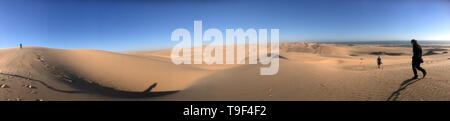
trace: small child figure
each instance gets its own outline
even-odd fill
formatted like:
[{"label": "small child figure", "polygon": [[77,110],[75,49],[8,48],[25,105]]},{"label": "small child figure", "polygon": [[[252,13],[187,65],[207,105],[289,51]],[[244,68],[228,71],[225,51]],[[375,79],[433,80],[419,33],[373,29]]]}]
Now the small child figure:
[{"label": "small child figure", "polygon": [[377,61],[378,69],[380,69],[382,63],[381,58],[382,57],[378,56]]}]

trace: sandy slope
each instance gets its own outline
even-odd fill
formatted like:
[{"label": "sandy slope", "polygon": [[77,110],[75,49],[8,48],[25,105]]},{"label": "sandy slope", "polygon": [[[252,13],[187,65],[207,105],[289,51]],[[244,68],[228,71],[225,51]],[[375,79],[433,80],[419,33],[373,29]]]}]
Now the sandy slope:
[{"label": "sandy slope", "polygon": [[[135,56],[95,50],[64,50],[36,47],[26,47],[22,49],[16,48],[5,49],[0,51],[0,55],[2,59],[0,63],[1,76],[2,80],[1,84],[6,84],[8,88],[2,88],[1,94],[4,100],[20,98],[27,100],[31,98],[38,98],[64,100],[74,98],[86,99],[83,95],[100,92],[100,95],[116,96],[139,95],[146,90],[153,92],[177,91],[185,88],[199,78],[209,73],[200,69],[184,66],[177,66],[168,61],[146,58]],[[68,96],[54,97],[47,97],[48,92],[59,93],[67,93],[61,90],[72,90],[67,92],[72,96]],[[78,93],[78,94],[84,94],[79,97],[73,95]],[[27,88],[30,84],[32,88]]]},{"label": "sandy slope", "polygon": [[[358,46],[336,45],[305,43],[289,43],[281,45],[281,55],[288,58],[280,60],[280,70],[278,74],[274,76],[261,76],[256,74],[259,70],[259,65],[247,65],[221,71],[202,79],[197,83],[191,87],[178,93],[163,97],[157,97],[156,99],[166,100],[176,96],[182,100],[449,100],[449,75],[446,75],[450,66],[449,56],[446,53],[427,56],[423,56],[426,62],[422,65],[430,72],[427,78],[416,81],[412,81],[402,86],[401,84],[412,77],[410,62],[411,48],[403,47]],[[376,69],[376,53],[382,51],[383,62],[384,64],[383,69]],[[428,51],[430,48],[424,48],[424,53]]]},{"label": "sandy slope", "polygon": [[[424,67],[430,74],[423,79],[408,81],[412,75],[410,63],[411,48],[404,47],[359,46],[347,45],[321,44],[297,42],[280,44],[280,55],[288,59],[280,59],[280,69],[277,75],[269,76],[259,76],[259,70],[262,65],[209,65],[205,64],[197,65],[173,65],[170,59],[170,50],[132,52],[124,54],[95,50],[66,50],[35,47],[0,49],[0,61],[1,79],[0,84],[6,84],[5,88],[0,88],[0,100],[120,100],[450,100],[450,75],[448,75],[450,66],[450,57],[446,52],[448,48],[430,47],[424,47]],[[382,56],[384,65],[382,69],[376,69],[376,58],[378,54]]]}]

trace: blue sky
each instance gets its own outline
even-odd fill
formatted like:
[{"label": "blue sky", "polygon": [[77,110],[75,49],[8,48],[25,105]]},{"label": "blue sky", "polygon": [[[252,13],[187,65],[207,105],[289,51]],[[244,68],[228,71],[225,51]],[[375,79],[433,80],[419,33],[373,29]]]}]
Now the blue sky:
[{"label": "blue sky", "polygon": [[150,1],[138,0],[124,1],[114,0],[92,1],[82,0],[78,1],[72,0],[0,0],[0,48],[14,47],[21,43],[27,46],[38,46],[68,49],[98,49],[112,51],[126,51],[170,48],[178,43],[170,41],[171,32],[178,28],[188,28],[193,35],[193,20],[203,20],[203,30],[210,28],[219,28],[225,35],[225,29],[247,28],[264,29],[280,29],[280,41],[351,41],[396,40],[408,40],[414,38],[421,40],[450,40],[450,1],[428,0],[396,0],[392,1],[384,0],[328,0],[247,0],[243,1],[233,0],[170,0],[166,1],[162,0]]}]

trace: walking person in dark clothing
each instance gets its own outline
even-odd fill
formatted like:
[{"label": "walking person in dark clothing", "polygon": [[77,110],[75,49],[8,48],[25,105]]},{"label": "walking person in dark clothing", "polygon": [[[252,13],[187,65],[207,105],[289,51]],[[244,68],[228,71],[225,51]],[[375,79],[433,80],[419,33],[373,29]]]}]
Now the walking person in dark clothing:
[{"label": "walking person in dark clothing", "polygon": [[377,61],[378,68],[379,70],[382,63],[381,58],[382,57],[378,56]]},{"label": "walking person in dark clothing", "polygon": [[20,49],[22,49],[22,43],[18,44],[20,45]]},{"label": "walking person in dark clothing", "polygon": [[423,63],[422,54],[422,49],[420,45],[418,44],[417,40],[413,39],[412,38],[411,42],[413,49],[412,64],[412,68],[414,75],[413,79],[417,79],[418,78],[417,71],[418,70],[420,70],[423,74],[423,78],[425,77],[427,73],[426,73],[425,69],[424,69],[421,67],[420,66],[421,63]]}]

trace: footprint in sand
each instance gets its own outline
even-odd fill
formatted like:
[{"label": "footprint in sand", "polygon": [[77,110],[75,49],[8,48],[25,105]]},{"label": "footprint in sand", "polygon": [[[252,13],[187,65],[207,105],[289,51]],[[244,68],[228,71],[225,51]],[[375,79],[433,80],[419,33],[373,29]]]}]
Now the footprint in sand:
[{"label": "footprint in sand", "polygon": [[269,88],[268,91],[268,96],[271,97],[272,97],[272,88]]},{"label": "footprint in sand", "polygon": [[5,84],[0,84],[0,88],[9,88],[9,86]]},{"label": "footprint in sand", "polygon": [[29,93],[31,94],[37,94],[37,91],[34,91],[34,90]]},{"label": "footprint in sand", "polygon": [[31,89],[37,89],[37,87],[30,85],[24,85],[24,87]]}]

